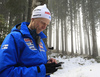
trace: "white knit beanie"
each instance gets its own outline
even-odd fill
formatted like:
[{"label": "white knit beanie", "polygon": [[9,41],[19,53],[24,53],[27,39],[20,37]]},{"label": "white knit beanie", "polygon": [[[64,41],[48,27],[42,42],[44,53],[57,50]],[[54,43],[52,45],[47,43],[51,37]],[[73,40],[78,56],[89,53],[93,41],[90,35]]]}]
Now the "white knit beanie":
[{"label": "white knit beanie", "polygon": [[32,14],[31,18],[46,18],[50,20],[51,22],[51,16],[50,12],[46,6],[46,4],[38,6],[32,11]]}]

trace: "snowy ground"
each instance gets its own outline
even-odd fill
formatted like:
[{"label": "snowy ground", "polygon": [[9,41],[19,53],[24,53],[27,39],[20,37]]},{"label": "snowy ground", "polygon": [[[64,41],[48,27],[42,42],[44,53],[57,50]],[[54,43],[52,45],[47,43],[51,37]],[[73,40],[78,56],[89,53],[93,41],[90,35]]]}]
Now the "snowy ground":
[{"label": "snowy ground", "polygon": [[100,63],[98,63],[93,59],[87,60],[89,59],[84,59],[80,57],[76,57],[70,58],[65,59],[65,57],[62,58],[60,57],[54,59],[60,60],[58,61],[60,62],[64,62],[64,64],[62,66],[63,69],[59,69],[58,71],[51,75],[51,77],[100,77]]}]

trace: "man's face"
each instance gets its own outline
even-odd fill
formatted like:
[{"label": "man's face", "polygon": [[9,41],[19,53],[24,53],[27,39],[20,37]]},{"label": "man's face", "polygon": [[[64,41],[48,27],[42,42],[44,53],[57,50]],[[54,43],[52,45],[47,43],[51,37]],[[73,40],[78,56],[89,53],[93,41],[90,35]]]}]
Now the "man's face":
[{"label": "man's face", "polygon": [[35,21],[34,22],[32,26],[34,25],[34,27],[36,30],[37,34],[38,34],[42,31],[46,29],[47,25],[49,25],[50,22],[51,21],[45,18],[37,18],[33,20]]}]

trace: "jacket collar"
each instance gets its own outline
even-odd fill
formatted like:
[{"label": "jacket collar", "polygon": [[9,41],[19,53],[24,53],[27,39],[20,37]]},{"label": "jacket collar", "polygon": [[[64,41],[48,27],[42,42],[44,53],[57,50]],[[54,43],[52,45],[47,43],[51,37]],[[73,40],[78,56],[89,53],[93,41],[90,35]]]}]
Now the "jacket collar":
[{"label": "jacket collar", "polygon": [[[27,26],[31,23],[27,22],[23,22],[20,24],[18,24],[11,30],[14,31],[19,31],[23,34],[22,35],[28,36],[32,36],[31,35]],[[43,38],[47,38],[47,36],[42,32],[40,32],[39,35],[41,38],[42,39]],[[20,25],[21,25],[20,30],[17,29],[17,26]]]}]

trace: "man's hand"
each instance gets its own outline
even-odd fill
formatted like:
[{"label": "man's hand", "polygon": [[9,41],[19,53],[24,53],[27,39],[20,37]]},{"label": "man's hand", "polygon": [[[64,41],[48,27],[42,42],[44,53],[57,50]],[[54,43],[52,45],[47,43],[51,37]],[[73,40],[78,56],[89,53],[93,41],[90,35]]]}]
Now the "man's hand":
[{"label": "man's hand", "polygon": [[47,63],[56,63],[57,65],[57,63],[56,59],[52,58],[50,59],[49,59]]},{"label": "man's hand", "polygon": [[49,75],[57,71],[58,69],[56,68],[61,66],[61,64],[57,63],[59,64],[53,63],[47,63],[46,65],[45,63],[46,71],[46,75]]}]

